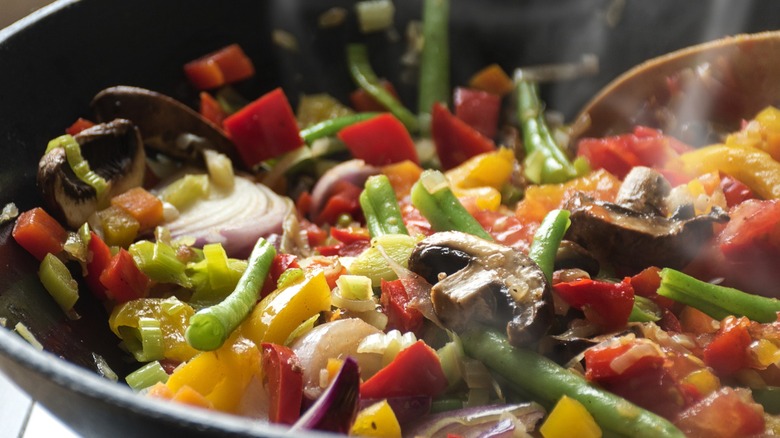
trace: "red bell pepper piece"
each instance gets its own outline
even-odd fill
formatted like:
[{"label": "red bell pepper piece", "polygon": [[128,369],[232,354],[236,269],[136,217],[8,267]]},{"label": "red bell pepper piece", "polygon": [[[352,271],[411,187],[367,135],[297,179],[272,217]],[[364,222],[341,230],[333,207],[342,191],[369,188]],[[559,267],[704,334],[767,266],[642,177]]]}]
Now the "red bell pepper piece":
[{"label": "red bell pepper piece", "polygon": [[100,277],[103,272],[110,264],[112,257],[111,251],[108,245],[94,232],[90,232],[90,239],[88,245],[89,260],[86,265],[87,272],[85,276],[85,280],[88,287],[95,297],[104,301],[107,297],[106,287],[100,282]]},{"label": "red bell pepper piece", "polygon": [[360,391],[361,398],[373,398],[380,399],[384,398],[425,395],[435,397],[442,394],[446,389],[448,385],[447,379],[443,372],[439,358],[434,350],[422,341],[418,341],[397,354],[392,362],[361,384]]},{"label": "red bell pepper piece", "polygon": [[634,291],[629,281],[623,281],[619,283],[613,283],[589,279],[581,279],[570,282],[564,282],[554,285],[555,292],[571,306],[583,310],[587,319],[607,330],[612,330],[620,328],[626,325],[633,306],[634,296]]},{"label": "red bell pepper piece", "polygon": [[501,100],[498,95],[470,88],[456,87],[453,98],[455,109],[454,113],[456,117],[462,120],[475,129],[488,139],[493,139],[496,134],[500,109]]},{"label": "red bell pepper piece", "polygon": [[12,234],[16,242],[41,262],[48,253],[56,254],[60,253],[67,238],[67,232],[60,223],[40,207],[37,207],[20,214],[15,223]]},{"label": "red bell pepper piece", "polygon": [[433,106],[431,127],[432,135],[439,158],[444,169],[450,169],[479,154],[494,151],[496,147],[494,142],[466,123],[453,115],[445,106],[435,102]]},{"label": "red bell pepper piece", "polygon": [[703,358],[705,363],[716,371],[719,376],[729,376],[746,367],[750,361],[750,357],[748,349],[752,341],[748,328],[751,322],[745,317],[738,318],[730,316],[721,321],[721,326],[714,338],[703,350]]},{"label": "red bell pepper piece", "polygon": [[343,141],[353,156],[363,160],[370,165],[381,166],[389,164],[402,162],[408,159],[418,165],[419,160],[414,143],[410,135],[402,123],[390,113],[384,113],[365,121],[359,122],[342,129],[338,134],[338,138]]},{"label": "red bell pepper piece", "polygon": [[388,318],[387,329],[396,329],[402,332],[413,332],[419,336],[423,327],[424,319],[422,313],[418,310],[409,306],[410,298],[403,284],[402,280],[387,281],[383,279],[381,282],[381,289],[380,302]]},{"label": "red bell pepper piece", "polygon": [[219,50],[187,63],[184,67],[184,72],[192,84],[197,88],[201,90],[216,88],[223,85],[239,81],[251,77],[256,73],[251,60],[247,56],[238,44],[232,44]]},{"label": "red bell pepper piece", "polygon": [[658,295],[657,291],[660,286],[661,281],[660,272],[660,268],[652,266],[647,268],[631,277],[628,280],[633,288],[635,294],[649,299],[661,306],[667,309],[671,309],[674,305],[675,301],[669,298]]},{"label": "red bell pepper piece", "polygon": [[78,118],[71,126],[66,129],[66,133],[70,135],[75,135],[86,129],[91,127],[95,125],[95,123],[89,120],[82,118]]},{"label": "red bell pepper piece", "polygon": [[361,188],[354,184],[346,180],[342,180],[334,184],[333,193],[326,202],[324,206],[315,219],[315,223],[319,225],[326,224],[335,224],[340,216],[346,214],[354,218],[358,216],[362,213],[359,202],[359,196],[361,192]]},{"label": "red bell pepper piece", "polygon": [[[359,88],[348,95],[352,106],[357,112],[382,112],[387,111],[387,108],[379,102],[372,96],[362,88]],[[385,89],[389,93],[397,99],[400,100],[397,92],[392,83],[385,79],[381,79],[379,85]]]},{"label": "red bell pepper piece", "polygon": [[100,276],[100,281],[107,291],[107,295],[118,303],[122,303],[136,299],[146,297],[150,283],[150,279],[138,268],[129,252],[124,249],[120,249],[119,253],[113,256],[109,264]]},{"label": "red bell pepper piece", "polygon": [[280,345],[269,343],[262,343],[262,366],[264,373],[264,379],[270,397],[269,420],[274,423],[293,424],[300,416],[303,394],[303,371],[297,356],[290,348]]},{"label": "red bell pepper piece", "polygon": [[210,94],[208,92],[202,91],[199,96],[200,100],[200,106],[199,111],[202,117],[220,127],[222,127],[222,123],[227,116],[225,112],[214,97]]},{"label": "red bell pepper piece", "polygon": [[303,140],[300,136],[297,122],[291,107],[284,93],[281,88],[277,88],[267,93],[224,120],[223,125],[230,139],[235,143],[237,150],[245,165],[251,168],[265,160],[296,149],[303,145]]},{"label": "red bell pepper piece", "polygon": [[330,235],[335,239],[346,244],[352,243],[358,241],[370,241],[370,236],[368,230],[363,227],[350,227],[344,228],[332,227],[330,230]]}]

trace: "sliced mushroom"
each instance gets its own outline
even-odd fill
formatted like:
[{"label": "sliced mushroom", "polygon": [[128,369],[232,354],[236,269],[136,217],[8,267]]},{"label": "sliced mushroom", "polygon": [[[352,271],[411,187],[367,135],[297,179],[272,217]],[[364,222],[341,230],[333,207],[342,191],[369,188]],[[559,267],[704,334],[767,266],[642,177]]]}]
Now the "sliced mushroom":
[{"label": "sliced mushroom", "polygon": [[516,346],[527,345],[546,333],[552,323],[553,309],[551,288],[540,268],[525,254],[512,248],[484,240],[469,234],[451,231],[433,234],[417,244],[409,260],[409,269],[420,275],[432,284],[431,297],[436,314],[444,326],[457,332],[464,330],[470,323],[479,323],[506,328],[509,341]]},{"label": "sliced mushroom", "polygon": [[600,267],[600,263],[593,255],[580,245],[570,240],[563,240],[557,249],[554,265],[554,271],[575,269],[585,271],[590,277],[594,277],[599,273]]},{"label": "sliced mushroom", "polygon": [[[107,123],[99,124],[85,130],[74,136],[80,147],[82,156],[89,164],[91,169],[109,183],[108,189],[102,196],[107,199],[142,184],[145,171],[145,152],[139,131],[129,120],[118,119]],[[74,228],[81,226],[101,205],[102,199],[98,199],[97,191],[77,177],[69,165],[64,148],[54,148],[44,155],[39,162],[37,182],[49,211],[59,219]]]},{"label": "sliced mushroom", "polygon": [[679,269],[687,265],[713,233],[713,223],[727,222],[728,216],[721,209],[715,208],[705,215],[675,215],[668,217],[659,213],[664,211],[665,197],[668,192],[668,182],[655,171],[640,168],[627,176],[617,199],[621,204],[596,201],[582,194],[574,195],[565,206],[571,213],[571,224],[565,237],[580,244],[602,261],[607,260],[628,273],[636,272],[648,266],[669,267]]},{"label": "sliced mushroom", "polygon": [[242,163],[233,144],[221,129],[182,103],[168,96],[142,88],[127,86],[115,86],[103,90],[94,97],[92,104],[97,120],[102,121],[118,118],[130,119],[139,127],[146,146],[158,152],[176,159],[186,161],[195,161],[200,160],[203,149],[213,149],[228,156],[238,165]]}]

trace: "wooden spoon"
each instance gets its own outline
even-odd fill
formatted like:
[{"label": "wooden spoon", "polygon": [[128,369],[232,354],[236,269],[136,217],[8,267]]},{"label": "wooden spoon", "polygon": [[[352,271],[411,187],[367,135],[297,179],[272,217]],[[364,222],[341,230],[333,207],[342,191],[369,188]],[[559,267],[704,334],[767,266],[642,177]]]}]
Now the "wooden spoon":
[{"label": "wooden spoon", "polygon": [[741,121],[753,118],[763,107],[780,104],[780,31],[732,36],[689,47],[646,61],[623,74],[609,84],[586,105],[578,118],[590,118],[590,124],[578,137],[597,137],[628,132],[637,124],[655,127],[690,144],[699,145],[717,140],[720,134],[739,129]]}]

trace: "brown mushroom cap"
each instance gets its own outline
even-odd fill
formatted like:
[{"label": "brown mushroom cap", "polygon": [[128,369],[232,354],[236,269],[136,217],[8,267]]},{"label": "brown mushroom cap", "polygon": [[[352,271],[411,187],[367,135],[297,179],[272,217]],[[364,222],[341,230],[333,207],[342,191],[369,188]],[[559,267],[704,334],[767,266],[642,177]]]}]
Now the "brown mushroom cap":
[{"label": "brown mushroom cap", "polygon": [[98,121],[111,120],[115,118],[122,118],[130,120],[138,126],[145,144],[151,149],[178,160],[187,161],[201,160],[201,152],[205,149],[213,149],[230,157],[235,164],[240,166],[242,162],[233,144],[221,129],[182,103],[166,95],[138,87],[124,86],[114,86],[103,90],[94,97],[92,104]]},{"label": "brown mushroom cap", "polygon": [[428,237],[416,245],[409,260],[409,269],[419,274],[432,284],[431,297],[435,313],[444,326],[457,332],[464,330],[472,323],[479,323],[506,328],[509,341],[516,346],[527,345],[546,333],[552,323],[553,311],[551,288],[540,268],[525,254],[512,248],[484,240],[469,234],[451,231],[438,233]]},{"label": "brown mushroom cap", "polygon": [[[130,121],[120,119],[107,123],[99,124],[85,130],[74,136],[80,147],[83,158],[89,163],[91,169],[106,180],[109,184],[109,188],[103,196],[107,199],[142,184],[145,171],[145,152],[139,131]],[[78,178],[69,165],[64,148],[54,148],[44,155],[39,162],[37,182],[49,212],[72,228],[80,227],[102,204],[95,189]]]}]

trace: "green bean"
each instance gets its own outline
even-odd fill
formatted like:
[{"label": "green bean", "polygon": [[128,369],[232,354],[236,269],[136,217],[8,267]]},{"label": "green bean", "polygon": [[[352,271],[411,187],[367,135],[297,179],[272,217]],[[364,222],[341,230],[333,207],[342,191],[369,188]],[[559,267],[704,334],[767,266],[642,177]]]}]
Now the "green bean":
[{"label": "green bean", "polygon": [[450,88],[449,17],[450,6],[448,0],[423,0],[423,46],[420,61],[418,111],[421,115],[431,113],[433,104],[439,102],[445,103],[449,100]]},{"label": "green bean", "polygon": [[549,212],[545,217],[540,226],[535,233],[528,255],[543,271],[549,283],[551,283],[555,260],[557,252],[564,235],[570,224],[570,212],[567,210],[558,210],[556,209]]},{"label": "green bean", "polygon": [[430,223],[434,231],[444,231],[455,230],[467,233],[489,240],[494,240],[477,221],[463,206],[451,190],[445,176],[439,170],[427,169],[422,174],[418,181],[413,186],[411,192],[411,199],[412,203]]},{"label": "green bean", "polygon": [[543,105],[539,97],[538,84],[524,80],[519,80],[516,86],[519,122],[523,132],[523,143],[526,154],[525,164],[527,177],[534,183],[559,183],[567,181],[584,173],[587,169],[582,160],[576,163],[572,163],[563,151],[558,146],[550,131],[543,114]]},{"label": "green bean", "polygon": [[190,324],[185,333],[187,341],[193,348],[205,351],[215,350],[221,346],[232,332],[251,311],[259,296],[260,291],[269,271],[276,252],[273,246],[261,237],[255,245],[250,256],[246,269],[240,278],[233,292],[221,302],[213,306],[200,310],[190,318]]},{"label": "green bean", "polygon": [[368,178],[365,183],[363,192],[359,195],[359,201],[364,215],[369,233],[372,238],[388,234],[409,234],[405,226],[396,197],[395,192],[387,176],[383,175],[375,175]]},{"label": "green bean", "polygon": [[660,271],[661,283],[657,293],[661,295],[694,307],[716,319],[722,319],[730,315],[745,316],[754,321],[765,323],[777,321],[777,313],[780,309],[780,299],[768,298],[746,293],[736,289],[704,282],[670,268],[665,268]]},{"label": "green bean", "polygon": [[377,77],[369,63],[367,49],[364,44],[349,44],[347,47],[347,57],[348,65],[351,76],[356,84],[368,93],[391,112],[396,117],[403,123],[410,132],[416,132],[419,127],[418,121],[415,115],[402,105],[401,102],[381,86]]},{"label": "green bean", "polygon": [[370,119],[379,114],[375,112],[363,112],[361,113],[351,114],[334,118],[317,123],[300,131],[300,135],[307,144],[311,144],[315,140],[321,138],[335,135],[342,129],[353,124]]},{"label": "green bean", "polygon": [[565,395],[582,403],[602,428],[610,432],[632,437],[685,437],[670,421],[641,408],[618,396],[589,384],[583,377],[558,365],[533,351],[512,347],[501,333],[494,329],[475,327],[460,336],[466,354],[481,361],[521,390],[530,394],[540,403],[551,406]]}]

